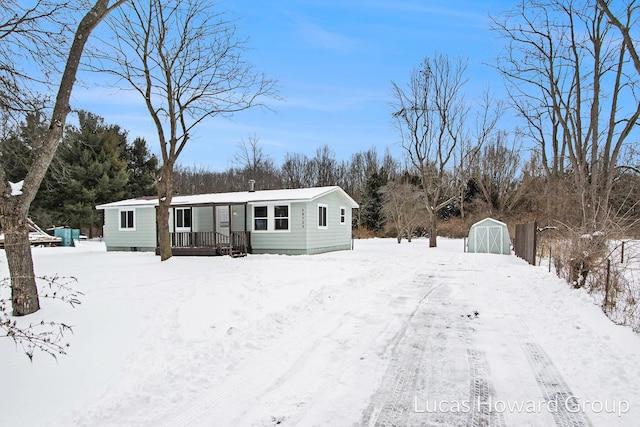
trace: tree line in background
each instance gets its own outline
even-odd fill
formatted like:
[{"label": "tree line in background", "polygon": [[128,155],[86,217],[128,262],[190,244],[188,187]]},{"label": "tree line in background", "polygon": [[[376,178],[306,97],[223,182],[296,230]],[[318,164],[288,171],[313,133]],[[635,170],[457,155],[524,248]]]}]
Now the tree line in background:
[{"label": "tree line in background", "polygon": [[[559,0],[541,3],[532,0],[493,18],[493,29],[509,42],[495,67],[510,83],[507,101],[495,101],[486,93],[481,100],[468,100],[463,90],[468,79],[466,60],[436,53],[411,71],[407,85],[392,84],[392,115],[405,156],[398,160],[386,152],[381,156],[374,148],[353,154],[350,159],[337,159],[330,146],[319,146],[313,156],[289,152],[280,165],[264,153],[256,135],[239,142],[234,165],[222,173],[176,163],[190,130],[184,128],[182,136],[169,135],[170,150],[162,153],[163,162],[150,152],[144,140],[127,141],[127,132],[87,111],[78,112],[79,125],[68,127],[30,209],[30,215],[44,226],[67,225],[99,236],[102,219],[95,205],[125,198],[157,194],[158,181],[172,194],[191,194],[245,190],[250,178],[262,189],[339,185],[361,205],[354,224],[361,232],[410,237],[417,233],[429,235],[434,247],[437,234],[463,235],[470,222],[488,214],[504,220],[537,220],[543,224],[559,223],[592,231],[611,223],[633,229],[637,221],[638,150],[628,140],[640,117],[640,106],[634,92],[639,73],[633,74],[634,49],[625,43],[635,10],[630,4],[624,22],[615,19],[606,2],[575,4]],[[16,182],[25,176],[52,121],[41,112],[28,113],[22,123],[0,142],[1,160],[8,181]],[[137,81],[148,73],[148,57],[127,59],[121,56],[118,70],[109,71],[127,80],[142,94],[149,89]],[[110,24],[113,29],[126,28],[128,43],[144,43],[136,37],[156,30],[120,16]],[[519,114],[524,125],[514,131],[499,129],[498,124],[508,105]],[[184,10],[178,2],[175,10],[188,16],[208,13],[187,2]],[[94,69],[110,61],[105,55],[94,55]],[[243,109],[251,102],[240,99],[228,107]],[[619,26],[623,38],[610,34]],[[140,8],[139,15],[159,12]],[[521,150],[523,140],[529,143],[527,151]]]},{"label": "tree line in background", "polygon": [[[640,59],[635,48],[639,38],[637,0],[615,2],[604,0],[521,0],[512,9],[491,18],[493,31],[505,39],[505,50],[493,66],[504,78],[508,91],[506,100],[469,99],[464,92],[468,77],[466,60],[439,53],[428,56],[410,73],[406,84],[392,83],[392,117],[404,155],[400,160],[372,149],[339,161],[328,146],[320,146],[313,157],[290,152],[279,166],[263,152],[256,136],[240,142],[235,166],[222,173],[181,165],[178,160],[196,126],[207,118],[228,116],[264,104],[266,98],[277,98],[277,85],[242,59],[246,40],[236,34],[235,21],[211,5],[193,0],[94,0],[93,4],[36,0],[32,8],[9,0],[0,5],[0,216],[11,279],[13,314],[26,315],[39,309],[26,223],[28,213],[45,225],[68,225],[96,231],[102,221],[93,206],[126,197],[155,194],[158,198],[159,247],[162,261],[171,256],[167,211],[174,194],[245,190],[248,179],[255,179],[261,189],[340,185],[360,204],[355,226],[361,234],[375,233],[410,238],[421,233],[430,236],[430,246],[437,246],[436,235],[464,235],[470,222],[487,214],[509,222],[531,220],[569,230],[574,237],[599,232],[607,237],[638,235],[638,150]],[[79,126],[67,126],[70,96],[82,58],[87,69],[115,77],[143,99],[158,135],[159,157],[151,156],[144,140],[127,141],[127,132],[88,112],[79,112]],[[570,276],[585,279],[599,247],[587,247],[578,239],[568,257]],[[88,55],[82,56],[90,34],[105,19],[108,35],[95,41]],[[507,107],[518,114],[518,125],[500,129],[501,117]]]},{"label": "tree line in background", "polygon": [[[348,159],[338,159],[329,145],[318,147],[312,157],[299,153],[288,153],[280,164],[265,153],[256,135],[238,142],[232,167],[224,171],[210,171],[203,167],[177,165],[173,173],[174,192],[181,195],[248,190],[248,180],[254,179],[258,189],[298,188],[333,185],[341,186],[361,206],[354,214],[354,227],[360,236],[386,236],[409,239],[415,235],[430,236],[429,212],[425,207],[428,197],[417,169],[403,159],[394,158],[388,150],[380,154],[375,147],[354,154]],[[31,207],[31,217],[42,226],[67,226],[81,229],[90,236],[101,236],[102,212],[95,209],[97,205],[127,198],[155,195],[160,168],[157,157],[150,151],[145,140],[139,138],[129,141],[127,131],[116,124],[106,124],[102,118],[89,112],[79,111],[79,124],[68,126],[56,156]],[[471,144],[463,170],[459,167],[445,170],[439,178],[442,183],[440,199],[448,202],[438,210],[438,236],[463,237],[472,223],[488,215],[510,223],[535,220],[544,225],[561,223],[576,226],[580,224],[581,214],[572,203],[575,189],[572,173],[566,173],[560,185],[556,182],[553,188],[557,198],[549,199],[549,181],[537,158],[521,150],[516,137],[500,129],[489,133],[481,144]],[[9,180],[14,182],[23,177],[39,135],[46,130],[47,122],[41,115],[31,115],[12,136],[0,141],[1,159]],[[636,204],[640,198],[640,175],[632,168],[620,168],[611,192],[611,207],[627,225],[637,224],[640,217]]]}]

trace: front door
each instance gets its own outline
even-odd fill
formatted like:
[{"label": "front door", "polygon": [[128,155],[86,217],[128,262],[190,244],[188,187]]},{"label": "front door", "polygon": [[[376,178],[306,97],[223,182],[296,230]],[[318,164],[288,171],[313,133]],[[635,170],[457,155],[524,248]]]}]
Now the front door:
[{"label": "front door", "polygon": [[227,206],[216,206],[216,231],[219,233],[224,235],[228,237],[230,233],[230,228],[229,207]]},{"label": "front door", "polygon": [[190,232],[192,225],[192,213],[191,208],[175,208],[174,214],[175,216],[175,231],[179,233],[180,232]]},{"label": "front door", "polygon": [[190,247],[192,244],[192,212],[190,207],[186,208],[174,208],[174,237],[172,243],[174,247]]}]

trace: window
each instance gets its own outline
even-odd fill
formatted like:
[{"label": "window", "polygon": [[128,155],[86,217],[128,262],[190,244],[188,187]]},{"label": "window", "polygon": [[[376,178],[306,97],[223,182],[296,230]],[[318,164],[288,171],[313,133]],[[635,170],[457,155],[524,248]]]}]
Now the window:
[{"label": "window", "polygon": [[285,205],[280,206],[274,206],[275,230],[289,230],[289,206]]},{"label": "window", "polygon": [[120,217],[119,224],[119,230],[135,231],[135,210],[131,209],[132,210],[120,210],[119,213]]},{"label": "window", "polygon": [[268,219],[267,206],[254,206],[254,231],[267,231]]},{"label": "window", "polygon": [[318,207],[318,228],[327,228],[327,212],[328,206],[319,204]]},{"label": "window", "polygon": [[262,206],[253,206],[253,231],[278,232],[286,232],[290,230],[290,218],[291,209],[289,204],[282,205],[269,204]]},{"label": "window", "polygon": [[342,225],[346,224],[346,208],[344,207],[340,207],[340,224]]},{"label": "window", "polygon": [[191,208],[175,208],[175,227],[184,229],[186,228],[190,229],[192,224],[191,219]]}]

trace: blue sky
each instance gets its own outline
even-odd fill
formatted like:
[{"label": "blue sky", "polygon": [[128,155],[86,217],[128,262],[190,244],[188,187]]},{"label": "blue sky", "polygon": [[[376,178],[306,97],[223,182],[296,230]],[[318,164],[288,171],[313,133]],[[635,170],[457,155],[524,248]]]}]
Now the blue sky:
[{"label": "blue sky", "polygon": [[[178,162],[187,165],[194,165],[220,171],[231,165],[240,141],[255,137],[266,154],[279,165],[287,152],[303,153],[311,157],[319,146],[326,144],[335,152],[338,159],[347,159],[354,153],[375,146],[381,155],[387,147],[399,160],[402,156],[397,134],[391,123],[391,81],[403,85],[411,72],[424,58],[438,52],[454,57],[469,58],[468,81],[465,91],[470,102],[477,98],[488,85],[498,97],[503,93],[502,83],[496,71],[484,64],[493,61],[504,43],[489,28],[489,16],[512,7],[515,1],[428,1],[283,0],[279,1],[228,0],[220,5],[238,20],[239,33],[248,37],[250,50],[244,55],[257,69],[279,82],[282,100],[267,102],[271,110],[256,110],[239,113],[231,119],[215,118],[200,125]],[[107,123],[116,124],[129,131],[130,138],[144,136],[152,150],[157,151],[157,138],[150,118],[137,94],[121,92],[115,93],[114,89],[79,85],[74,89],[72,108],[86,109],[104,117]]]}]

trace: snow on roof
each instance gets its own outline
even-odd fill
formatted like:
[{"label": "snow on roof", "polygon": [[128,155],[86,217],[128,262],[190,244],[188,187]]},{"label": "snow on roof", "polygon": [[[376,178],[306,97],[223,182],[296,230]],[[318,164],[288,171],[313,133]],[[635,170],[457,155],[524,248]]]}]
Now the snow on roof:
[{"label": "snow on roof", "polygon": [[[171,206],[190,205],[219,204],[252,203],[279,201],[310,201],[329,193],[336,191],[340,192],[349,201],[350,207],[357,209],[358,205],[340,186],[328,186],[324,187],[316,187],[295,189],[263,190],[251,192],[247,191],[240,192],[218,193],[178,196],[173,196]],[[158,206],[158,201],[157,197],[141,197],[104,204],[96,206],[97,209],[106,209],[126,207],[131,207]]]},{"label": "snow on roof", "polygon": [[503,222],[490,217],[487,217],[473,224],[472,223],[471,229],[475,226],[481,226],[485,224],[486,223],[491,223],[502,226],[507,227],[506,223]]}]

